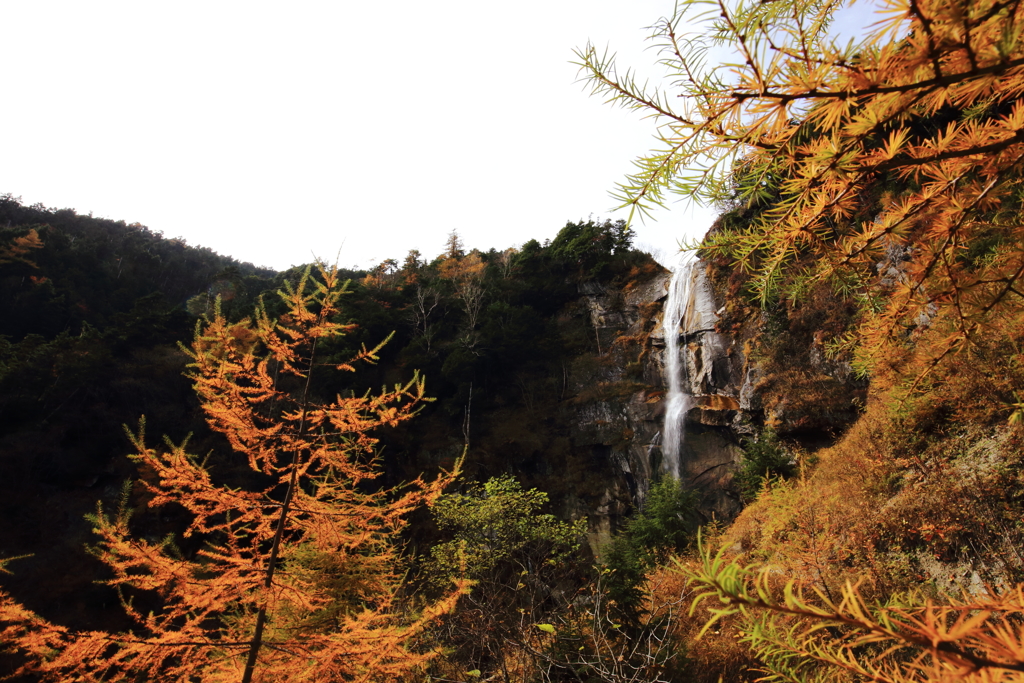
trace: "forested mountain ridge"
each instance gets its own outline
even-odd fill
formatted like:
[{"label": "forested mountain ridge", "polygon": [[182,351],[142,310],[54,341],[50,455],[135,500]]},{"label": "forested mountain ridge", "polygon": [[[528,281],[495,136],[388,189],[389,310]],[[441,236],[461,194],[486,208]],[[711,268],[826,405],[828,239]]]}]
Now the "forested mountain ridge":
[{"label": "forested mountain ridge", "polygon": [[[142,227],[29,206],[7,197],[4,204],[7,244],[22,244],[31,233],[39,240],[0,270],[7,319],[1,331],[0,435],[5,461],[3,557],[31,555],[12,563],[4,586],[28,606],[64,624],[77,627],[120,626],[115,594],[91,582],[103,576],[102,566],[83,551],[92,538],[86,516],[99,501],[115,507],[123,483],[140,479],[122,428],[146,416],[149,434],[179,440],[190,434],[191,448],[211,455],[225,477],[234,471],[226,442],[208,430],[185,373],[188,357],[177,346],[190,338],[199,315],[213,316],[216,299],[230,321],[251,317],[260,299],[273,315],[285,313],[274,291],[301,279],[303,268],[277,274],[152,234]],[[656,396],[638,361],[654,323],[658,290],[624,301],[653,278],[663,284],[665,271],[646,255],[632,250],[621,224],[588,222],[568,224],[553,241],[486,253],[466,249],[454,233],[445,252],[429,262],[412,252],[401,266],[391,259],[369,272],[342,272],[350,281],[341,300],[341,319],[356,323],[346,336],[322,349],[327,358],[340,358],[390,337],[375,365],[363,366],[340,385],[314,373],[312,389],[317,396],[360,394],[369,387],[407,381],[415,370],[426,376],[429,402],[413,422],[379,433],[386,483],[399,483],[453,464],[470,442],[464,467],[466,483],[508,473],[551,494],[555,510],[566,517],[593,516],[604,540],[650,482],[628,480],[608,456],[609,439],[626,449],[625,425],[593,428],[580,416],[594,401],[626,399],[644,388]],[[149,514],[142,504],[135,516],[137,528],[149,535],[181,532],[174,513]],[[426,553],[433,538],[421,519],[410,546]],[[634,322],[633,337],[619,339]],[[55,536],[43,530],[65,529]]]},{"label": "forested mountain ridge", "polygon": [[[487,253],[466,249],[453,232],[445,252],[429,261],[413,251],[401,265],[391,259],[366,273],[344,272],[348,292],[340,298],[346,334],[319,349],[328,365],[391,336],[390,342],[377,352],[378,363],[360,366],[340,383],[313,372],[310,390],[317,397],[360,395],[368,387],[406,382],[416,370],[427,376],[427,394],[435,400],[420,406],[419,416],[392,429],[376,431],[385,476],[376,485],[390,485],[451,467],[465,450],[462,480],[453,491],[476,491],[474,482],[512,475],[519,486],[538,486],[551,511],[589,526],[589,550],[575,552],[560,576],[565,597],[552,601],[549,588],[540,591],[530,610],[556,610],[587,582],[587,559],[600,551],[637,502],[643,500],[658,470],[660,372],[652,335],[668,274],[647,255],[632,250],[623,223],[568,223],[552,241]],[[112,629],[127,627],[112,589],[94,583],[110,577],[103,565],[84,551],[94,540],[96,518],[84,519],[100,502],[106,511],[127,505],[133,510],[131,528],[146,539],[169,538],[189,558],[203,547],[179,536],[185,527],[180,509],[148,507],[145,488],[151,474],[128,460],[131,444],[121,425],[132,428],[144,414],[148,433],[179,441],[189,435],[190,450],[205,454],[219,481],[238,484],[247,481],[241,465],[224,439],[209,429],[184,373],[189,359],[177,344],[188,340],[199,315],[212,319],[221,313],[244,327],[261,304],[273,316],[290,317],[275,291],[304,282],[303,268],[277,274],[235,263],[203,250],[168,243],[138,226],[21,206],[9,199],[8,245],[18,258],[2,266],[12,326],[5,328],[0,398],[3,406],[4,481],[3,559],[14,557],[3,586],[22,604],[71,629]],[[446,537],[421,513],[407,538],[409,562],[425,563],[433,545]],[[507,578],[508,564],[524,561],[528,554],[507,556],[497,568],[500,587]],[[547,567],[542,548],[527,544],[535,570]],[[502,640],[488,640],[486,661],[502,658]],[[500,599],[488,609],[513,609]]]},{"label": "forested mountain ridge", "polygon": [[[699,266],[718,320],[713,329],[686,334],[697,404],[689,415],[683,489],[659,487],[664,339],[659,323],[669,274],[643,254],[631,251],[620,223],[570,222],[552,242],[486,253],[466,249],[454,232],[444,253],[429,262],[416,253],[351,277],[340,319],[357,325],[321,350],[329,364],[394,334],[374,365],[362,366],[341,383],[314,372],[314,396],[356,395],[368,387],[400,383],[422,369],[432,398],[414,419],[375,433],[385,475],[376,485],[390,485],[454,465],[465,448],[462,480],[450,492],[467,492],[465,515],[474,515],[480,483],[511,475],[521,483],[495,485],[495,505],[527,524],[540,505],[589,529],[590,550],[566,555],[566,536],[555,528],[536,538],[517,526],[509,540],[518,550],[487,570],[487,588],[453,613],[443,640],[456,648],[450,661],[432,665],[451,676],[459,666],[508,666],[518,648],[539,648],[526,623],[508,619],[517,610],[589,639],[568,599],[606,599],[616,619],[636,620],[628,638],[644,638],[677,579],[658,566],[667,552],[685,550],[697,525],[730,520],[740,499],[753,504],[717,542],[788,563],[795,577],[810,568],[830,587],[834,559],[807,560],[807,552],[851,562],[869,547],[878,580],[895,586],[909,574],[942,580],[943,573],[1013,577],[1013,564],[992,564],[991,555],[954,551],[949,533],[968,528],[967,516],[993,526],[996,536],[972,534],[973,541],[992,545],[1020,499],[1012,490],[947,518],[883,488],[873,494],[903,510],[901,525],[863,514],[851,532],[849,509],[864,511],[863,477],[906,476],[848,455],[847,427],[854,445],[865,428],[908,455],[876,412],[860,418],[867,404],[866,384],[842,358],[826,359],[822,344],[851,325],[856,310],[823,291],[765,309],[750,293],[748,276],[715,256]],[[95,539],[84,516],[101,500],[107,510],[117,507],[122,483],[134,481],[132,530],[149,538],[180,534],[185,519],[173,509],[149,509],[140,486],[148,475],[127,459],[130,444],[120,427],[147,415],[149,435],[167,434],[175,442],[191,432],[190,450],[204,454],[224,482],[245,481],[226,441],[210,431],[184,373],[188,358],[176,345],[190,336],[198,315],[213,316],[217,294],[229,321],[250,319],[259,298],[275,317],[286,313],[273,291],[302,281],[302,268],[283,273],[256,272],[200,250],[186,255],[209,264],[205,281],[197,277],[170,305],[159,286],[173,281],[173,269],[150,268],[121,285],[109,251],[87,251],[81,267],[45,254],[46,244],[107,243],[111,226],[81,217],[75,240],[31,211],[24,226],[10,220],[9,245],[20,245],[1,282],[13,291],[13,311],[28,291],[40,309],[74,315],[77,327],[14,329],[5,339],[2,379],[5,524],[3,557],[33,555],[10,562],[3,586],[26,605],[66,626],[118,630],[127,625],[110,589],[92,583],[105,577],[103,565],[82,550]],[[1001,487],[1013,459],[972,443],[1012,448],[1012,435],[990,429],[1006,416],[998,411],[975,425],[971,442],[931,419],[890,423],[940,455],[953,447],[1001,463],[983,486]],[[708,636],[670,670],[707,674],[755,665],[748,656]],[[420,514],[407,537],[407,558],[429,576],[431,548],[451,537]],[[940,505],[959,469],[939,468],[919,478]],[[533,596],[511,600],[509,567],[528,566]],[[585,557],[605,554],[607,577],[593,586]],[[80,286],[92,277],[121,288],[117,299],[90,299],[104,288]],[[715,232],[741,228],[749,217],[740,208],[722,217]],[[607,674],[605,654],[594,653],[576,663]],[[700,623],[683,620],[670,625],[684,641]],[[811,521],[803,520],[802,495],[820,501]],[[521,484],[548,494],[515,504]],[[809,468],[812,461],[843,462],[852,457],[857,466]],[[545,552],[561,552],[558,570],[546,569]],[[177,540],[187,557],[202,546]],[[478,631],[480,609],[493,630]],[[652,599],[650,617],[634,609]],[[940,399],[924,415],[946,410]],[[142,231],[141,244],[160,242]],[[899,538],[898,545],[880,545],[880,539]]]},{"label": "forested mountain ridge", "polygon": [[[456,650],[431,666],[445,676],[468,666],[501,667],[541,645],[531,624],[553,624],[570,639],[595,637],[570,600],[609,600],[610,615],[633,624],[614,648],[643,640],[678,586],[678,576],[660,566],[669,552],[686,550],[697,525],[729,520],[739,499],[749,504],[737,523],[711,540],[769,561],[834,591],[843,574],[871,565],[875,591],[893,590],[909,578],[926,578],[947,589],[961,582],[1010,581],[1019,568],[1006,553],[1018,537],[1010,520],[1022,501],[1016,481],[1015,430],[1005,430],[1006,410],[962,398],[975,394],[989,371],[981,363],[957,372],[957,382],[929,392],[911,413],[886,414],[890,409],[841,356],[826,357],[823,346],[854,322],[856,309],[823,289],[764,308],[751,293],[748,276],[714,255],[699,266],[718,319],[713,330],[686,333],[696,404],[688,420],[684,489],[659,486],[664,340],[659,324],[669,273],[634,250],[618,223],[570,222],[552,242],[487,254],[465,248],[454,233],[445,252],[429,262],[415,253],[350,277],[339,319],[357,325],[320,351],[330,364],[394,334],[373,364],[337,380],[314,372],[313,396],[356,395],[368,387],[405,382],[420,368],[432,398],[414,419],[375,433],[387,486],[453,466],[465,448],[462,480],[449,491],[466,493],[459,522],[498,523],[476,508],[483,484],[511,474],[520,483],[489,483],[500,514],[519,521],[508,538],[517,550],[484,571],[485,581],[433,636]],[[77,329],[15,328],[5,339],[2,376],[4,479],[3,557],[34,555],[9,562],[4,589],[41,614],[73,628],[123,629],[127,626],[112,589],[92,583],[106,576],[103,565],[83,551],[95,538],[84,516],[99,502],[116,509],[123,482],[132,482],[133,531],[151,539],[180,534],[185,519],[173,509],[149,509],[140,485],[149,476],[126,458],[132,446],[120,428],[146,414],[150,437],[165,433],[176,442],[191,432],[190,450],[206,455],[220,481],[240,483],[245,476],[226,441],[209,429],[184,373],[188,359],[176,344],[189,338],[198,315],[212,316],[217,292],[229,321],[249,319],[260,296],[271,315],[286,313],[272,291],[301,282],[301,268],[285,273],[253,272],[211,256],[206,277],[169,304],[160,289],[174,270],[149,269],[122,286],[110,263],[89,255],[81,268],[44,254],[47,238],[58,245],[90,240],[90,220],[83,216],[76,240],[27,211],[32,222],[8,227],[16,258],[0,266],[16,321],[26,291],[42,309],[76,315]],[[757,665],[734,641],[708,636],[692,645],[686,659],[659,649],[668,671],[700,678]],[[452,537],[420,513],[407,536],[406,554],[420,576],[430,576],[432,550]],[[567,554],[568,532],[528,521],[546,501],[549,511],[589,527],[590,548]],[[608,673],[607,653],[585,651],[574,665]],[[749,218],[744,208],[724,214],[714,231],[740,230]],[[95,267],[95,278],[122,288],[117,299],[91,300],[103,287],[86,288]],[[700,621],[677,620],[668,624],[682,643],[692,636]],[[532,592],[512,591],[515,566],[527,567]],[[588,564],[603,552],[606,576],[593,585]],[[538,661],[559,671],[575,658],[547,653]],[[518,486],[535,487],[547,495],[521,500]],[[202,547],[182,539],[175,541],[188,558]],[[107,226],[100,223],[95,243],[105,244]],[[637,674],[650,664],[642,658],[630,664]],[[877,455],[864,461],[865,438]],[[951,495],[972,503],[948,507]],[[521,609],[533,622],[509,619]]]},{"label": "forested mountain ridge", "polygon": [[[340,319],[357,325],[321,351],[330,363],[394,334],[375,363],[337,381],[314,372],[313,395],[358,394],[368,387],[400,383],[422,369],[432,401],[412,420],[375,433],[385,475],[379,485],[398,483],[455,464],[465,447],[464,478],[451,492],[466,491],[467,515],[475,515],[479,484],[506,474],[549,495],[516,504],[518,484],[493,484],[499,511],[528,525],[512,529],[515,552],[486,570],[486,593],[478,589],[433,636],[456,650],[432,665],[443,678],[469,666],[502,667],[543,645],[533,624],[554,624],[568,639],[608,638],[607,647],[630,648],[648,637],[678,588],[678,577],[659,563],[688,546],[697,525],[730,517],[711,514],[727,500],[753,501],[734,526],[713,541],[774,562],[833,590],[843,574],[870,562],[880,592],[916,576],[938,582],[1012,580],[1016,564],[991,559],[1014,538],[1007,524],[1022,500],[1013,483],[1015,431],[1002,429],[1007,413],[963,400],[989,372],[981,364],[959,374],[961,383],[927,394],[914,413],[885,417],[887,402],[871,398],[843,356],[826,357],[823,345],[853,324],[857,308],[821,290],[765,308],[751,292],[748,275],[712,254],[701,268],[719,321],[687,342],[700,400],[688,419],[688,457],[697,476],[713,471],[715,478],[686,480],[683,490],[654,486],[660,466],[663,334],[658,325],[669,274],[643,254],[633,252],[620,223],[570,222],[553,241],[500,252],[469,251],[453,233],[445,252],[429,262],[415,252],[351,277]],[[123,482],[132,481],[133,531],[152,539],[180,533],[185,519],[172,509],[149,509],[121,427],[147,415],[150,435],[191,436],[190,450],[203,454],[226,483],[245,480],[224,439],[209,431],[184,372],[188,358],[176,345],[190,336],[198,315],[213,316],[216,296],[230,321],[251,317],[260,295],[271,315],[287,313],[273,291],[302,281],[302,268],[283,273],[258,272],[201,251],[183,255],[206,265],[205,276],[177,286],[173,305],[159,287],[174,282],[174,268],[148,268],[120,284],[112,251],[86,250],[80,267],[71,256],[41,258],[47,244],[107,244],[128,227],[75,217],[79,231],[73,239],[33,210],[22,226],[10,219],[9,245],[22,245],[12,262],[0,264],[15,326],[5,338],[2,379],[4,478],[4,557],[35,554],[9,563],[3,587],[38,613],[73,628],[125,629],[126,623],[111,589],[91,583],[105,577],[103,565],[82,550],[95,539],[84,516],[100,501],[114,509]],[[654,661],[675,675],[705,677],[758,665],[735,641],[706,636],[683,658],[659,646],[653,659],[625,660],[637,676]],[[557,528],[531,537],[529,519],[545,501],[561,518],[587,520],[591,548],[566,557],[567,537]],[[532,667],[587,667],[602,679],[617,655],[587,648],[582,655],[557,654],[557,638],[533,666],[519,662],[516,677],[530,678]],[[451,537],[421,513],[408,536],[407,556],[429,576],[431,548]],[[570,599],[606,600],[610,615],[634,625],[620,635],[590,630]],[[742,207],[722,216],[714,234],[742,228],[750,217]],[[973,504],[939,512],[966,485],[977,486]],[[605,552],[605,578],[593,584],[585,557]],[[666,625],[685,643],[701,622],[676,619]],[[533,592],[511,591],[515,566],[525,566]],[[120,289],[117,298],[92,299],[104,286],[87,287],[90,277]],[[901,520],[864,513],[872,504],[900,510]],[[863,438],[873,439],[880,459],[863,461]],[[26,301],[46,312],[34,330]],[[997,465],[964,478],[980,457]],[[993,550],[958,550],[955,538]],[[57,331],[55,311],[76,322]],[[187,557],[202,547],[177,541]],[[161,244],[143,231],[138,244]],[[627,517],[641,503],[644,514]]]},{"label": "forested mountain ridge", "polygon": [[0,225],[4,241],[35,227],[43,246],[30,252],[23,261],[10,263],[5,268],[3,310],[7,335],[19,340],[28,333],[51,338],[64,331],[78,332],[83,324],[102,329],[112,324],[114,315],[130,311],[137,299],[159,293],[171,307],[183,304],[190,298],[206,292],[216,281],[230,282],[236,288],[248,278],[269,278],[275,272],[216,254],[207,248],[187,245],[181,238],[166,238],[141,225],[79,215],[71,209],[49,209],[40,205],[28,207],[9,194],[0,197]]}]

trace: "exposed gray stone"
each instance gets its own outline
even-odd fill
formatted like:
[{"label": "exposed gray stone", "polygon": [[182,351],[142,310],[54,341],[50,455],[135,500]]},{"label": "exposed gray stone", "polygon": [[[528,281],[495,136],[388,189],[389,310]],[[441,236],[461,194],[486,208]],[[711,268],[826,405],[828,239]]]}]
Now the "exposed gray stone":
[{"label": "exposed gray stone", "polygon": [[[570,381],[578,396],[597,386],[633,381],[644,388],[617,398],[600,397],[574,406],[572,437],[576,447],[591,447],[618,473],[593,508],[583,511],[591,521],[590,545],[595,550],[608,541],[623,515],[632,507],[643,506],[648,491],[661,466],[661,436],[664,407],[664,340],[660,322],[642,319],[641,310],[655,302],[664,302],[671,274],[663,272],[632,288],[624,295],[590,282],[581,286],[581,311],[585,311],[605,362],[587,368],[579,366]],[[752,422],[741,404],[742,379],[750,377],[735,340],[713,329],[721,303],[715,301],[714,292],[702,269],[697,269],[694,299],[695,314],[691,316],[680,345],[697,405],[689,417],[681,467],[685,482],[701,492],[700,518],[728,521],[738,513],[741,505],[732,490],[731,481],[741,453],[733,426]],[[623,337],[642,340],[627,353],[642,356],[640,372],[629,376],[624,367],[631,358],[615,356],[614,341]],[[748,406],[755,388],[746,386]]]}]

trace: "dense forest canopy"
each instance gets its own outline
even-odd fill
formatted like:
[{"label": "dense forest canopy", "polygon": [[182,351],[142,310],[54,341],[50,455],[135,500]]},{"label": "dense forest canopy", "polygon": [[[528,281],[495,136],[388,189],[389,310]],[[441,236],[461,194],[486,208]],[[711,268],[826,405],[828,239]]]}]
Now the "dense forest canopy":
[{"label": "dense forest canopy", "polygon": [[[662,270],[646,255],[630,249],[630,236],[621,223],[587,221],[569,224],[545,245],[535,241],[500,252],[467,249],[454,231],[444,252],[431,260],[412,251],[401,264],[389,259],[367,272],[331,271],[311,276],[299,268],[281,274],[165,239],[142,227],[23,205],[7,196],[0,284],[8,311],[1,339],[5,514],[22,522],[5,529],[2,547],[12,573],[5,583],[18,597],[56,622],[24,632],[12,625],[7,635],[25,639],[29,652],[66,652],[39,670],[30,660],[24,675],[70,676],[80,664],[91,675],[148,670],[151,677],[172,670],[173,647],[159,657],[123,638],[121,652],[103,664],[97,663],[111,634],[126,628],[144,629],[167,649],[176,636],[171,631],[196,635],[210,612],[191,612],[184,592],[166,604],[168,611],[154,622],[129,609],[126,620],[119,610],[95,609],[117,598],[93,582],[103,580],[132,593],[176,572],[174,563],[188,557],[180,571],[207,573],[232,544],[215,540],[231,526],[214,519],[200,522],[194,535],[180,508],[158,503],[173,499],[184,479],[163,482],[157,474],[191,458],[177,445],[164,456],[148,447],[162,432],[179,440],[190,433],[189,448],[205,454],[216,482],[245,489],[260,484],[230,455],[237,437],[223,438],[203,406],[216,401],[208,395],[196,398],[183,375],[190,357],[178,347],[199,322],[207,330],[197,339],[191,362],[204,358],[213,346],[245,353],[255,348],[255,334],[272,329],[274,320],[299,320],[302,316],[275,292],[330,287],[330,323],[345,334],[333,337],[316,332],[318,362],[348,368],[341,383],[325,372],[310,372],[309,399],[355,401],[368,386],[397,382],[406,388],[395,395],[406,416],[418,413],[419,430],[382,408],[381,419],[392,428],[369,439],[372,424],[363,421],[358,436],[384,457],[366,460],[356,486],[373,490],[455,466],[470,438],[479,451],[465,469],[475,479],[498,475],[511,466],[529,481],[543,476],[537,431],[562,429],[557,423],[539,428],[520,418],[518,437],[499,414],[532,413],[556,404],[566,393],[563,367],[595,344],[593,332],[575,319],[557,319],[575,303],[581,283],[619,284]],[[425,661],[422,627],[412,628],[395,646],[416,637],[417,646],[390,659],[396,670]],[[403,561],[397,554],[384,561],[380,543],[400,536],[399,516],[382,523],[390,530],[375,533],[372,556],[397,570]],[[286,577],[323,563],[309,553],[309,541],[284,560]],[[227,632],[205,638],[206,646],[182,644],[195,662],[222,651]],[[124,425],[146,418],[148,435],[135,434],[136,464],[125,459]],[[40,553],[36,541],[50,525],[70,527],[58,543]],[[579,548],[579,524],[563,532],[558,543]],[[260,594],[235,576],[227,582],[241,591],[237,596]],[[23,626],[20,608],[9,602],[4,614]],[[430,381],[425,395],[422,380],[406,384],[420,368]],[[279,634],[282,616],[267,617],[267,628]],[[220,607],[232,613],[243,604],[230,596]],[[386,626],[363,620],[363,635]],[[341,675],[329,655],[324,675]],[[377,484],[358,483],[372,473],[385,475]],[[401,498],[387,503],[402,512],[411,509]],[[85,518],[99,498],[105,512]],[[113,579],[96,559],[102,559],[115,568]],[[416,450],[430,454],[431,463],[416,460]],[[192,625],[182,631],[172,626],[181,618]],[[349,364],[354,355],[376,364]],[[212,514],[206,503],[185,504]],[[542,546],[534,550],[539,562],[547,556]],[[81,545],[91,543],[93,558],[85,555]],[[148,565],[143,585],[134,578]],[[284,397],[299,385],[283,384]],[[191,469],[197,482],[210,476]],[[450,590],[437,605],[451,604]],[[309,303],[322,314],[323,300]],[[266,495],[280,495],[272,483]]]}]

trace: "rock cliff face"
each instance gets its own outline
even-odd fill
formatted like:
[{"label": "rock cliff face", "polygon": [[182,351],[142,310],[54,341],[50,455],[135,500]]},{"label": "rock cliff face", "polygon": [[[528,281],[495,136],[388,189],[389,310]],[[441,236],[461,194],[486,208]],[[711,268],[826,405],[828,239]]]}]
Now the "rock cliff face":
[{"label": "rock cliff face", "polygon": [[[585,370],[574,372],[571,378],[576,396],[571,435],[577,447],[589,448],[611,461],[616,475],[608,484],[598,505],[586,512],[590,517],[594,549],[607,541],[622,516],[634,505],[642,507],[652,481],[663,469],[662,441],[665,397],[665,342],[661,319],[672,273],[662,272],[626,292],[610,291],[592,282],[581,286],[581,298],[600,347],[600,362]],[[740,509],[739,499],[730,488],[732,474],[740,459],[739,437],[750,432],[751,415],[739,405],[744,386],[744,357],[733,338],[715,331],[717,303],[706,274],[699,268],[694,270],[696,311],[680,334],[680,350],[695,404],[687,417],[679,470],[684,482],[702,492],[701,521],[732,519]]]},{"label": "rock cliff face", "polygon": [[671,274],[661,272],[627,292],[613,291],[593,282],[581,284],[581,303],[593,331],[599,352],[594,363],[575,363],[570,380],[574,395],[570,421],[570,437],[577,449],[587,449],[610,466],[611,477],[605,480],[601,497],[587,509],[570,510],[572,516],[587,515],[590,522],[590,544],[596,555],[600,546],[609,541],[618,523],[635,505],[642,506],[651,482],[660,467],[660,442],[663,389],[660,363],[652,353],[650,336],[660,321],[660,304]]},{"label": "rock cliff face", "polygon": [[[757,437],[766,425],[782,433],[799,436],[808,424],[816,438],[827,430],[839,430],[857,414],[851,407],[863,389],[853,378],[848,365],[824,359],[820,334],[776,330],[767,314],[751,309],[741,324],[721,325],[722,313],[735,305],[715,269],[699,262],[692,268],[691,313],[680,327],[678,347],[692,404],[685,420],[685,432],[680,450],[680,475],[685,484],[701,492],[700,521],[730,521],[741,511],[740,499],[731,482],[742,456],[741,441]],[[597,551],[634,506],[642,507],[650,485],[663,468],[662,440],[666,390],[665,373],[667,347],[662,321],[672,274],[664,270],[626,291],[612,290],[591,282],[580,286],[580,310],[585,312],[599,351],[591,363],[576,363],[569,379],[573,392],[570,423],[571,438],[576,449],[590,449],[593,458],[610,464],[612,476],[605,480],[600,500],[566,511],[575,516],[586,514],[591,522],[591,545]],[[785,399],[786,381],[794,382],[793,391],[822,386],[841,399],[822,401],[818,412]],[[791,344],[782,353],[802,368],[800,376],[792,379],[763,347],[775,344]]]},{"label": "rock cliff face", "polygon": [[644,505],[650,487],[665,468],[664,427],[667,399],[665,372],[669,341],[675,341],[691,401],[677,461],[682,483],[702,494],[694,525],[714,520],[729,522],[741,511],[741,498],[732,483],[745,439],[757,439],[766,426],[788,439],[818,438],[855,415],[848,366],[825,355],[822,330],[835,321],[818,313],[836,308],[830,299],[816,308],[764,311],[738,296],[728,267],[700,262],[691,271],[690,316],[667,341],[662,326],[672,274],[651,261],[638,259],[634,266],[600,280],[561,277],[558,303],[531,324],[546,327],[549,345],[532,347],[540,354],[547,348],[553,356],[477,384],[474,403],[471,385],[463,398],[466,412],[436,411],[427,415],[384,452],[399,454],[389,461],[391,481],[407,481],[438,466],[450,468],[469,442],[465,467],[466,478],[481,481],[505,472],[549,494],[555,513],[566,519],[589,519],[591,549],[597,554],[630,513]]}]

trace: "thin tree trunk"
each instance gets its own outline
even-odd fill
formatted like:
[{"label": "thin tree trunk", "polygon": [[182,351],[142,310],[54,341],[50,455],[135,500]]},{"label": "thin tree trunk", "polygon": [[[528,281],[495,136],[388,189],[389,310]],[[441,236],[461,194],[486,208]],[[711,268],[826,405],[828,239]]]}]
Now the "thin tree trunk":
[{"label": "thin tree trunk", "polygon": [[[267,597],[272,586],[279,552],[291,504],[297,484],[298,465],[301,455],[301,447],[293,453],[289,483],[281,509],[270,551],[264,584]],[[267,615],[267,602],[266,598],[258,611],[254,631],[241,681],[241,683],[251,683],[262,642]],[[306,384],[303,391],[302,406],[298,438],[303,439],[305,428],[305,414],[308,402],[308,394],[314,362],[317,339],[315,338],[312,345]]]}]

